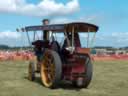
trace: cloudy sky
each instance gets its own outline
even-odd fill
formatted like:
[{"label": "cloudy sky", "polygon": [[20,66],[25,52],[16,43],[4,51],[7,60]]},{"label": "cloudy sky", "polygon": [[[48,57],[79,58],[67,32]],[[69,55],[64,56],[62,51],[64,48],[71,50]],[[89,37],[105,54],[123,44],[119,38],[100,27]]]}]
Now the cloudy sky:
[{"label": "cloudy sky", "polygon": [[41,20],[45,18],[49,18],[51,21],[51,23],[65,23],[69,22],[80,21],[92,23],[98,25],[100,28],[97,34],[96,39],[95,45],[98,46],[98,45],[107,46],[115,46],[117,47],[128,46],[128,28],[127,30],[128,22],[128,6],[127,8],[128,1],[126,0],[75,0],[0,0],[0,44],[7,44],[11,46],[17,46],[22,45],[27,42],[26,41],[27,39],[24,34],[18,33],[14,29],[19,28],[28,25],[37,25],[41,24]]}]

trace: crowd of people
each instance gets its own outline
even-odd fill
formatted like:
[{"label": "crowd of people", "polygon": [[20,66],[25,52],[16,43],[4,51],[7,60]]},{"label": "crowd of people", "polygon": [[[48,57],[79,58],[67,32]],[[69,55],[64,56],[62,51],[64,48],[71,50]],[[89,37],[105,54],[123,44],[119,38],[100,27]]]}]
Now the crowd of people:
[{"label": "crowd of people", "polygon": [[110,54],[106,55],[94,55],[92,56],[95,61],[109,61],[112,60],[110,61],[117,60],[128,60],[128,54]]},{"label": "crowd of people", "polygon": [[34,56],[33,52],[29,51],[22,50],[18,51],[0,51],[0,61],[11,60],[31,60]]},{"label": "crowd of people", "polygon": [[[11,61],[22,60],[26,61],[24,60],[33,60],[35,57],[33,52],[24,50],[16,51],[11,51],[7,50],[9,51],[2,51],[4,50],[0,51],[0,61],[5,61],[10,60]],[[97,61],[102,60],[128,60],[128,54],[124,54],[126,55],[103,55],[105,56],[101,55],[103,56],[97,55],[92,55],[93,60],[95,61],[99,60]]]}]

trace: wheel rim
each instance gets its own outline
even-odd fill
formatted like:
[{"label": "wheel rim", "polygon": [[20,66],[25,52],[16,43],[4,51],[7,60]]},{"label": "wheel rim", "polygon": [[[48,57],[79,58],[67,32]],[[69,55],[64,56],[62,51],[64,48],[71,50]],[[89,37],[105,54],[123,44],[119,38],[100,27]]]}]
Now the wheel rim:
[{"label": "wheel rim", "polygon": [[41,65],[41,77],[43,84],[47,87],[51,87],[53,85],[55,74],[55,67],[54,60],[53,56],[49,53],[47,52],[44,57]]}]

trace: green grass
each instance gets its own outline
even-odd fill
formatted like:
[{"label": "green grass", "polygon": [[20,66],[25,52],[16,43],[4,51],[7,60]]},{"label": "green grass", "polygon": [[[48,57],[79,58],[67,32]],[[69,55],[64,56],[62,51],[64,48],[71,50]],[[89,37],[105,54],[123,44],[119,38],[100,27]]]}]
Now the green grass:
[{"label": "green grass", "polygon": [[5,62],[0,62],[0,96],[128,96],[128,61],[120,61],[96,62],[94,64],[94,74],[93,79],[88,89],[76,89],[69,86],[62,86],[59,88],[54,90],[46,88],[41,85],[40,80],[38,77],[35,82],[31,82],[26,78],[27,76],[27,70],[28,62],[15,62],[7,61]]}]

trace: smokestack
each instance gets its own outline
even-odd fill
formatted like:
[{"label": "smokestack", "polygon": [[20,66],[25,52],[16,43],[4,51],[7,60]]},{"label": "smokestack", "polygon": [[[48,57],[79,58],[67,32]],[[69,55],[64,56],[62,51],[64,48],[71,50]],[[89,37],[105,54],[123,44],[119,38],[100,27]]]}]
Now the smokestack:
[{"label": "smokestack", "polygon": [[[45,30],[43,32],[43,40],[49,40],[49,31]],[[49,25],[49,19],[44,19],[43,21],[42,19],[42,24],[45,25]]]},{"label": "smokestack", "polygon": [[43,20],[42,21],[43,25],[49,25],[49,19],[45,19]]}]

